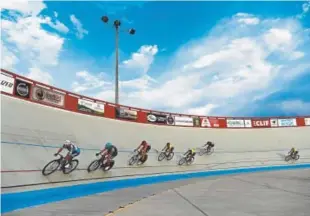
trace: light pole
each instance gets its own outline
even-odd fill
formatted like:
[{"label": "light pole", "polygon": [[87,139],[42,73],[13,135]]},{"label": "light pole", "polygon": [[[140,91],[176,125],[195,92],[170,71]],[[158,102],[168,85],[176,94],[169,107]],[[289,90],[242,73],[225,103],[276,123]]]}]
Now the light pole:
[{"label": "light pole", "polygon": [[[115,35],[115,104],[119,104],[119,52],[118,54],[119,48],[119,35],[121,23],[120,20],[114,20],[113,24],[113,28],[114,26],[116,32]],[[108,16],[102,16],[101,19],[104,23],[108,24],[109,20]],[[131,28],[126,31],[131,35],[134,35],[136,31],[135,29]]]}]

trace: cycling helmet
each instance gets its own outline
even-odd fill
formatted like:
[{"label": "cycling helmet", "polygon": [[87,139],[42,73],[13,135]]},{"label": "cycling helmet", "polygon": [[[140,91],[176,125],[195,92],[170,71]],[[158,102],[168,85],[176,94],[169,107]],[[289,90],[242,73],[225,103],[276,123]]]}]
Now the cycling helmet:
[{"label": "cycling helmet", "polygon": [[166,146],[167,145],[169,148],[171,146],[170,142],[167,142]]},{"label": "cycling helmet", "polygon": [[193,148],[191,149],[192,153],[195,153],[195,149]]},{"label": "cycling helmet", "polygon": [[105,148],[111,148],[112,147],[112,143],[109,142],[105,144]]},{"label": "cycling helmet", "polygon": [[144,141],[143,139],[142,144],[145,145],[146,143],[145,139]]},{"label": "cycling helmet", "polygon": [[64,143],[64,145],[68,145],[72,143],[71,142],[70,140],[66,140]]},{"label": "cycling helmet", "polygon": [[212,144],[212,143],[213,142],[209,141],[205,144],[209,145]]}]

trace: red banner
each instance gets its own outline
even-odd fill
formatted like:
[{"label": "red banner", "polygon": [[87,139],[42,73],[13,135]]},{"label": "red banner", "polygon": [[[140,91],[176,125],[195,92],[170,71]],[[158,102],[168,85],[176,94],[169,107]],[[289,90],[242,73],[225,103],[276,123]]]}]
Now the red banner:
[{"label": "red banner", "polygon": [[271,127],[270,120],[271,119],[252,119],[252,127],[257,128],[266,128]]}]

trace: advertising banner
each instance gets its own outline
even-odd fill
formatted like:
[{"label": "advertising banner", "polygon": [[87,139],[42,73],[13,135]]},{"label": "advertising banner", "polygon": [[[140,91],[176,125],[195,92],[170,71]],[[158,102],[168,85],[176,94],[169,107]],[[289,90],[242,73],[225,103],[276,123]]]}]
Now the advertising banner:
[{"label": "advertising banner", "polygon": [[209,117],[210,118],[205,117],[203,118],[201,118],[201,127],[217,128],[221,127],[220,126],[219,121],[217,118],[213,118]]},{"label": "advertising banner", "polygon": [[31,84],[21,80],[17,79],[16,78],[15,88],[14,86],[15,90],[15,95],[21,97],[26,98],[30,98]]},{"label": "advertising banner", "polygon": [[297,126],[297,123],[296,118],[291,118],[287,119],[278,119],[278,126],[283,127],[290,127]]},{"label": "advertising banner", "polygon": [[167,125],[175,125],[175,117],[171,115],[168,115],[167,118]]},{"label": "advertising banner", "polygon": [[200,118],[198,117],[193,117],[193,121],[194,127],[200,127]]},{"label": "advertising banner", "polygon": [[33,100],[48,104],[59,106],[64,106],[65,95],[54,91],[37,86],[34,86],[33,89],[32,94],[32,98]]},{"label": "advertising banner", "polygon": [[278,119],[270,119],[270,123],[271,127],[278,127]]},{"label": "advertising banner", "polygon": [[244,120],[245,127],[247,128],[251,128],[252,126],[252,121],[249,119],[245,119],[247,120]]},{"label": "advertising banner", "polygon": [[151,123],[164,124],[166,124],[167,120],[167,115],[161,114],[148,113],[147,116],[147,121]]},{"label": "advertising banner", "polygon": [[266,128],[271,127],[270,120],[268,119],[252,119],[252,126],[255,128]]},{"label": "advertising banner", "polygon": [[1,74],[1,91],[5,92],[6,93],[13,94],[14,86],[14,78],[13,78],[2,73]]},{"label": "advertising banner", "polygon": [[227,127],[234,128],[241,128],[245,127],[244,120],[238,119],[226,119],[227,125]]},{"label": "advertising banner", "polygon": [[193,126],[194,124],[193,119],[192,117],[182,116],[176,116],[174,117],[175,125],[182,126]]},{"label": "advertising banner", "polygon": [[98,115],[104,115],[104,104],[97,103],[90,101],[82,99],[78,99],[78,110],[82,112],[85,112]]},{"label": "advertising banner", "polygon": [[305,124],[306,126],[310,126],[310,118],[304,118]]},{"label": "advertising banner", "polygon": [[137,111],[128,109],[129,108],[117,107],[116,110],[116,116],[117,118],[121,118],[129,120],[137,120]]}]

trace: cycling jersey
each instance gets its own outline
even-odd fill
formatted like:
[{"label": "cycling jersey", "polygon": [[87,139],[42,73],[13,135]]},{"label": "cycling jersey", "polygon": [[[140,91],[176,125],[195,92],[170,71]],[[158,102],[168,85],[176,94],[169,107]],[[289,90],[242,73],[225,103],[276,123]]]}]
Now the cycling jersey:
[{"label": "cycling jersey", "polygon": [[64,144],[63,147],[65,149],[66,149],[72,154],[80,151],[80,149],[74,144],[72,143],[68,145]]}]

